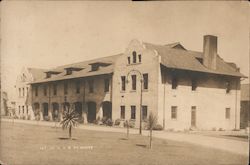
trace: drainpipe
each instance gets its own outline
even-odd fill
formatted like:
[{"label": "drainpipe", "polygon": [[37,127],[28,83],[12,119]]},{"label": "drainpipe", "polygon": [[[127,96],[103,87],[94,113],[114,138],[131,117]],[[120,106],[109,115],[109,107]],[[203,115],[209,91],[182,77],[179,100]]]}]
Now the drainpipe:
[{"label": "drainpipe", "polygon": [[237,100],[238,100],[237,96],[237,92],[238,88],[237,90],[238,86],[238,81],[236,80],[235,88],[236,86],[235,90],[236,89],[235,103],[235,131],[237,128]]},{"label": "drainpipe", "polygon": [[164,90],[162,91],[164,91],[164,95],[163,106],[163,129],[165,129],[165,90],[166,84],[165,85],[166,81],[165,73],[163,77],[164,81],[163,79]]}]

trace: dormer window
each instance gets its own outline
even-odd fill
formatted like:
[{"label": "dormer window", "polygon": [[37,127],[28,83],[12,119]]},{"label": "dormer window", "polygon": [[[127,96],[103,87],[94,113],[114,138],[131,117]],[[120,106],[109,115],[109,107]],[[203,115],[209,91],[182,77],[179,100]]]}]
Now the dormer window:
[{"label": "dormer window", "polygon": [[99,70],[100,67],[105,67],[111,65],[111,63],[97,62],[93,63],[88,64],[91,65],[91,71],[95,71]]},{"label": "dormer window", "polygon": [[52,75],[56,75],[62,72],[54,71],[48,71],[44,73],[46,73],[46,78],[51,78]]},{"label": "dormer window", "polygon": [[136,52],[134,50],[132,54],[133,58],[133,63],[136,63]]},{"label": "dormer window", "polygon": [[69,68],[65,68],[66,72],[66,75],[70,75],[74,72],[72,71],[79,71],[83,69],[84,68],[76,67],[67,67]]}]

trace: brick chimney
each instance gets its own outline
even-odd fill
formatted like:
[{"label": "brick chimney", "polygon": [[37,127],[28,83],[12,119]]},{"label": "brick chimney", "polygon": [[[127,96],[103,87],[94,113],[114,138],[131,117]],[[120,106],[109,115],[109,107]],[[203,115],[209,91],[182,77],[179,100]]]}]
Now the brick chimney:
[{"label": "brick chimney", "polygon": [[214,69],[215,71],[216,67],[217,51],[217,36],[210,35],[206,35],[204,36],[203,47],[203,65],[210,69]]}]

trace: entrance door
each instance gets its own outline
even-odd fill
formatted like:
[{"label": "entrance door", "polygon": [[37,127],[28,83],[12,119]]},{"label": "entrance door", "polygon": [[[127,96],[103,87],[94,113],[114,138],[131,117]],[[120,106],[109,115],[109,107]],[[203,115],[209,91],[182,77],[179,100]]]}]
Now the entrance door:
[{"label": "entrance door", "polygon": [[49,116],[48,115],[48,103],[43,103],[43,117]]},{"label": "entrance door", "polygon": [[96,120],[96,103],[94,102],[88,102],[88,113],[87,117],[88,115],[87,119],[88,117],[88,122],[91,123],[95,122],[93,121]]},{"label": "entrance door", "polygon": [[196,127],[196,106],[192,106],[191,109],[191,127]]},{"label": "entrance door", "polygon": [[107,119],[112,119],[112,106],[111,102],[105,101],[107,102],[103,102],[103,117],[105,117]]}]

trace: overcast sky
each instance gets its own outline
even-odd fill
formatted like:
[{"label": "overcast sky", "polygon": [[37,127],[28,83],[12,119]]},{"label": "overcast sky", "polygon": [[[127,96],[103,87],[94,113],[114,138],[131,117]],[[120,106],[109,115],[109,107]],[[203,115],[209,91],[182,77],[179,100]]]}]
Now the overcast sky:
[{"label": "overcast sky", "polygon": [[218,53],[225,61],[234,62],[240,67],[243,74],[249,75],[249,37],[248,14],[248,2],[184,2],[186,1],[178,2],[174,1],[170,2],[165,2],[161,1],[157,2],[114,2],[54,1],[33,2],[29,1],[17,2],[13,1],[1,3],[1,29],[2,43],[1,47],[2,63],[2,88],[9,92],[10,97],[12,96],[16,78],[22,67],[26,67],[47,68],[95,58],[117,54],[123,52],[131,39],[138,39],[142,41],[159,44],[165,44],[173,42],[180,42],[187,49],[191,50],[202,51],[203,41],[203,35],[210,34],[218,36]]}]

